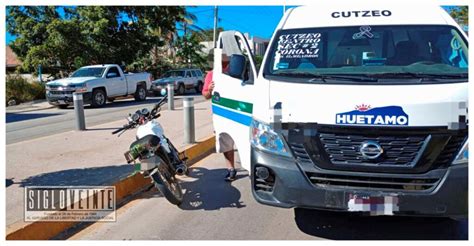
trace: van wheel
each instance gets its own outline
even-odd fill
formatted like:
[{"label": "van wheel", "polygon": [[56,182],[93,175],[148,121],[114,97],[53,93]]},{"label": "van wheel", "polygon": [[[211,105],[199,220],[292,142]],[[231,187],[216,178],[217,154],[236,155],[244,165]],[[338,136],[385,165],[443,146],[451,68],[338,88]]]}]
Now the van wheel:
[{"label": "van wheel", "polygon": [[197,93],[202,93],[203,87],[203,83],[200,81],[199,81],[196,87],[197,88],[195,88]]},{"label": "van wheel", "polygon": [[145,100],[147,95],[147,91],[145,87],[142,85],[138,85],[135,93],[134,97],[136,101],[143,101]]},{"label": "van wheel", "polygon": [[185,89],[183,84],[179,84],[178,88],[177,89],[177,93],[178,95],[182,95],[185,94]]},{"label": "van wheel", "polygon": [[107,98],[106,95],[105,91],[102,89],[94,89],[94,90],[92,93],[92,101],[91,106],[94,107],[103,107],[106,103]]}]

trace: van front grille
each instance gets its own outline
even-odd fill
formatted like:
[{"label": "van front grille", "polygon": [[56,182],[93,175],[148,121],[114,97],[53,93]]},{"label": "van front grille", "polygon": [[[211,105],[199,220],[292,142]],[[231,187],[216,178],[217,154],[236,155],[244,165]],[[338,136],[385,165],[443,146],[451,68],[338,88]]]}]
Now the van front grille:
[{"label": "van front grille", "polygon": [[[415,159],[425,142],[426,136],[397,136],[383,135],[373,136],[350,134],[320,133],[319,138],[330,160],[334,164],[360,164],[364,163],[369,164],[375,164],[381,166],[393,165],[402,166],[408,166],[413,165]],[[364,158],[360,152],[360,147],[364,141],[372,141],[377,143],[383,148],[384,152],[380,159],[371,161]]]},{"label": "van front grille", "polygon": [[311,173],[307,172],[306,174],[313,184],[319,186],[327,186],[345,188],[351,188],[369,190],[383,190],[424,191],[433,189],[439,183],[440,179],[438,178],[405,178],[383,177],[368,177],[360,176],[338,175],[331,174]]},{"label": "van front grille", "polygon": [[[467,138],[468,130],[449,130],[442,128],[418,128],[358,127],[323,125],[294,124],[288,131],[286,139],[294,157],[299,163],[312,164],[322,169],[361,172],[402,173],[425,173],[430,170],[448,167],[451,163]],[[382,154],[374,159],[365,158],[361,152],[362,144],[368,142],[374,142],[382,148]]]}]

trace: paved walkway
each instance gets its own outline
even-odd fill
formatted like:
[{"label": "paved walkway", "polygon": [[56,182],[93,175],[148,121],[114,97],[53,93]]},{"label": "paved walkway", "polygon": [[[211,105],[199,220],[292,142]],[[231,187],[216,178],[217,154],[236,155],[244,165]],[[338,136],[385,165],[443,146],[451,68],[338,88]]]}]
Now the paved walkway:
[{"label": "paved walkway", "polygon": [[[55,185],[59,186],[74,185],[92,185],[111,184],[115,181],[130,174],[133,170],[133,166],[126,164],[123,154],[135,138],[136,130],[127,131],[119,138],[115,135],[111,135],[112,131],[122,126],[126,120],[120,120],[92,127],[84,132],[71,131],[63,133],[12,144],[6,146],[6,177],[7,181],[6,196],[6,225],[23,220],[24,200],[23,187],[35,185]],[[183,112],[181,107],[173,111],[163,111],[159,120],[165,130],[165,134],[169,137],[178,149],[185,146],[183,137]],[[196,140],[201,139],[213,134],[210,101],[195,104]]]},{"label": "paved walkway", "polygon": [[117,211],[117,222],[95,223],[69,239],[106,240],[259,240],[291,240],[316,239],[353,240],[357,239],[368,240],[372,239],[385,240],[393,239],[397,240],[418,239],[430,240],[437,239],[468,239],[468,225],[467,220],[460,222],[447,219],[380,216],[373,217],[356,215],[345,212],[333,212],[299,209],[285,209],[263,205],[256,202],[251,192],[251,183],[246,170],[239,170],[236,182],[228,183],[223,180],[226,173],[223,154],[213,154],[192,166],[189,176],[182,179],[182,186],[185,191],[183,204],[179,207],[170,204],[153,188],[147,193],[125,205]]},{"label": "paved walkway", "polygon": [[[276,240],[289,239],[313,239],[314,237],[301,232],[295,224],[293,210],[266,206],[257,203],[250,192],[250,181],[247,171],[240,169],[238,173],[237,180],[231,183],[223,181],[226,173],[224,158],[222,154],[214,154],[192,166],[188,177],[182,178],[182,186],[185,191],[183,204],[179,207],[169,204],[154,188],[140,198],[129,203],[117,211],[117,221],[108,223],[96,223],[70,239],[105,240],[205,240],[251,240],[272,239]],[[239,162],[237,157],[237,166]]]},{"label": "paved walkway", "polygon": [[35,111],[53,108],[54,106],[49,104],[46,100],[38,100],[36,101],[26,102],[18,105],[6,107],[6,112],[9,113],[17,113],[24,112]]}]

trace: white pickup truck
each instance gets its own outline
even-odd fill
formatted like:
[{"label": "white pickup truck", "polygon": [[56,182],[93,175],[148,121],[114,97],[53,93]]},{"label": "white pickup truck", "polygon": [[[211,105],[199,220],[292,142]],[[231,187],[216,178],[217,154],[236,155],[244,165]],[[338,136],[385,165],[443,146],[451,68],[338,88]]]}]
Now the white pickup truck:
[{"label": "white pickup truck", "polygon": [[119,65],[112,64],[106,64],[102,65],[95,65],[82,67],[74,72],[70,77],[49,82],[46,85],[46,97],[49,103],[57,106],[61,108],[66,108],[73,103],[73,93],[78,92],[83,93],[84,103],[89,104],[94,107],[101,107],[105,105],[107,100],[112,101],[119,97],[123,97],[134,96],[135,100],[142,101],[146,99],[148,89],[151,87],[151,75],[148,73],[124,73]]}]

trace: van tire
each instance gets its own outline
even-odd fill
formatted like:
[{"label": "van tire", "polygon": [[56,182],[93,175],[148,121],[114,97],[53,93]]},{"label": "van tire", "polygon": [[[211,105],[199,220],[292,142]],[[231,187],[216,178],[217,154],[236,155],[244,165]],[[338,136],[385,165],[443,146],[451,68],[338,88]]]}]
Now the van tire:
[{"label": "van tire", "polygon": [[177,91],[177,95],[183,95],[185,94],[185,90],[184,83],[183,85],[182,83],[178,85]]},{"label": "van tire", "polygon": [[105,106],[106,102],[107,102],[107,98],[105,90],[101,88],[96,88],[98,89],[94,89],[92,93],[91,106],[95,108],[99,108]]},{"label": "van tire", "polygon": [[138,86],[137,84],[137,88],[134,97],[136,102],[137,101],[142,101],[146,100],[147,94],[147,92],[146,87],[141,84],[139,84]]}]

